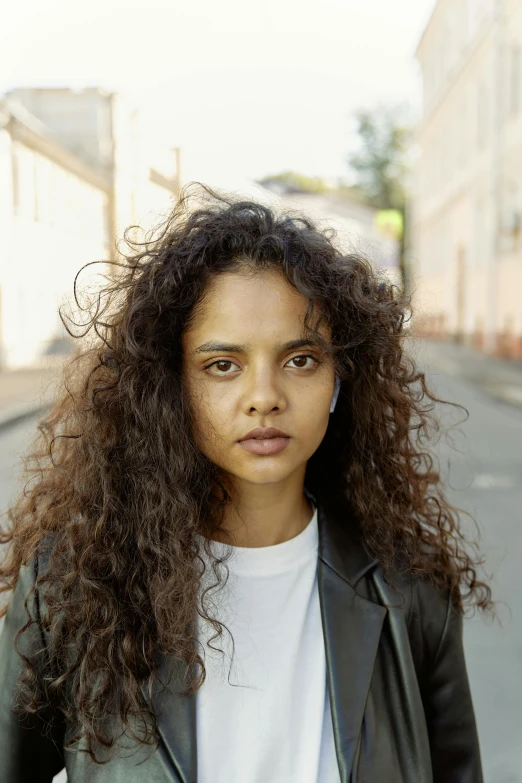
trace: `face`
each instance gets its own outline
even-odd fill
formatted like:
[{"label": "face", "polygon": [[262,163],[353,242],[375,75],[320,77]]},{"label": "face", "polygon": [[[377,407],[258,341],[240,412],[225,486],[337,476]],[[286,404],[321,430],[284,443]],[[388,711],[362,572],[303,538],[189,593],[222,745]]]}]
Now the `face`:
[{"label": "face", "polygon": [[[308,301],[287,283],[277,270],[254,274],[241,272],[225,273],[214,278],[196,309],[193,323],[185,332],[182,339],[184,384],[197,426],[196,439],[200,450],[230,478],[233,487],[242,482],[260,484],[283,482],[296,473],[304,477],[307,461],[320,445],[327,429],[335,376],[333,361],[322,345],[308,342],[302,329]],[[282,431],[287,437],[239,442],[251,429],[272,427]],[[331,336],[329,328],[322,324],[317,332],[328,347]]]}]

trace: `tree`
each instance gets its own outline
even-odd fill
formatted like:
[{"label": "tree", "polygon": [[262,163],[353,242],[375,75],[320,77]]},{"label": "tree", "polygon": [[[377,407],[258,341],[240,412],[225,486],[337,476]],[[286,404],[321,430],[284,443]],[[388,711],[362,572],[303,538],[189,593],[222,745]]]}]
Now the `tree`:
[{"label": "tree", "polygon": [[405,261],[405,226],[406,184],[410,169],[411,153],[413,142],[413,125],[410,119],[408,107],[403,104],[392,106],[380,106],[372,110],[362,109],[355,113],[356,130],[360,148],[347,157],[349,165],[356,176],[354,186],[358,192],[363,193],[367,202],[381,210],[399,210],[402,228],[400,239],[400,266],[403,288],[407,290],[409,281]]},{"label": "tree", "polygon": [[317,177],[310,177],[290,170],[286,170],[278,174],[267,176],[257,182],[267,188],[287,193],[303,192],[322,193],[328,192],[329,188],[323,180]]},{"label": "tree", "polygon": [[371,205],[381,209],[395,209],[404,210],[405,202],[405,188],[409,167],[410,153],[413,136],[413,129],[408,117],[407,108],[403,105],[381,106],[373,110],[361,109],[355,113],[356,130],[359,141],[359,148],[349,156],[348,163],[356,175],[356,185]]}]

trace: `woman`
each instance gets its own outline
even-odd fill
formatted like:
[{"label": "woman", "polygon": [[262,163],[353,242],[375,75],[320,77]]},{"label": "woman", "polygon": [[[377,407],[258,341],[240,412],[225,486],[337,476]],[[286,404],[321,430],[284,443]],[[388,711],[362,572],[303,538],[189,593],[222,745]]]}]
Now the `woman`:
[{"label": "woman", "polygon": [[462,645],[462,616],[465,602],[491,609],[491,588],[476,579],[476,563],[465,548],[458,515],[446,500],[424,440],[436,420],[428,413],[435,398],[403,348],[405,301],[362,257],[342,253],[310,220],[195,186],[187,187],[159,236],[132,242],[122,272],[108,280],[90,323],[97,337],[75,355],[64,374],[64,392],[41,423],[27,471],[35,478],[8,512],[11,547],[2,571],[4,590],[13,589],[0,646],[0,758],[3,783],[45,783],[66,766],[69,783],[169,781],[343,783],[479,783],[482,779],[480,753]]}]

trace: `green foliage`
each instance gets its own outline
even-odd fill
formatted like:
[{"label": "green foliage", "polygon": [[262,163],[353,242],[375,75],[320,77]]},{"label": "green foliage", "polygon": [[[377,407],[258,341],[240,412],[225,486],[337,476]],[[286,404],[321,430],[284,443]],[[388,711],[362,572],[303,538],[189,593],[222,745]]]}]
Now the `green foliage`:
[{"label": "green foliage", "polygon": [[324,193],[329,191],[330,189],[324,181],[318,177],[309,177],[290,170],[287,170],[278,174],[267,176],[257,182],[263,186],[268,187],[275,185],[279,185],[289,192],[301,192]]},{"label": "green foliage", "polygon": [[374,222],[375,228],[383,235],[393,237],[398,240],[402,240],[404,227],[404,216],[402,211],[397,209],[382,209],[375,212]]},{"label": "green foliage", "polygon": [[405,199],[405,183],[409,167],[409,154],[412,142],[413,130],[407,118],[407,108],[403,105],[396,106],[381,106],[372,110],[362,109],[355,113],[356,128],[360,143],[360,149],[349,156],[348,163],[357,176],[356,186],[365,196],[368,203],[380,209],[404,209]]}]

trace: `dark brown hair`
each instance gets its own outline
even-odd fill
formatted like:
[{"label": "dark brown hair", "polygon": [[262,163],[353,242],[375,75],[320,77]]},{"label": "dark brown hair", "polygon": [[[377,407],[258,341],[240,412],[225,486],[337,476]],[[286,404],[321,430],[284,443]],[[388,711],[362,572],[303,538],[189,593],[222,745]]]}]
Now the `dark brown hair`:
[{"label": "dark brown hair", "polygon": [[333,229],[319,230],[311,219],[192,183],[185,187],[169,218],[140,242],[126,230],[127,251],[114,264],[83,333],[75,336],[83,342],[64,367],[61,389],[49,411],[39,420],[38,431],[25,458],[24,489],[6,513],[9,522],[1,541],[12,544],[0,574],[3,592],[15,586],[20,568],[45,549],[50,557],[36,584],[46,603],[41,620],[53,643],[49,674],[43,679],[29,658],[20,683],[20,707],[32,713],[50,701],[73,720],[93,759],[98,745],[110,749],[117,739],[103,717],[113,712],[126,728],[143,722],[140,743],[157,739],[155,720],[142,696],[140,686],[154,677],[157,650],[200,666],[186,692],[195,693],[206,674],[191,631],[196,610],[222,634],[222,624],[208,615],[197,594],[202,571],[197,534],[218,530],[227,488],[218,500],[213,488],[220,485],[217,469],[195,446],[190,410],[182,386],[181,337],[212,276],[248,265],[257,270],[277,268],[310,303],[309,312],[320,310],[332,330],[334,363],[341,380],[340,395],[323,441],[306,466],[306,488],[317,498],[340,496],[349,504],[366,547],[374,554],[387,579],[396,578],[399,563],[412,576],[428,576],[438,585],[453,589],[460,609],[467,603],[490,609],[491,589],[477,578],[478,557],[467,551],[457,509],[447,501],[428,441],[442,428],[432,411],[439,400],[427,387],[425,376],[405,350],[405,322],[410,301],[361,255],[343,252],[335,245]]}]

